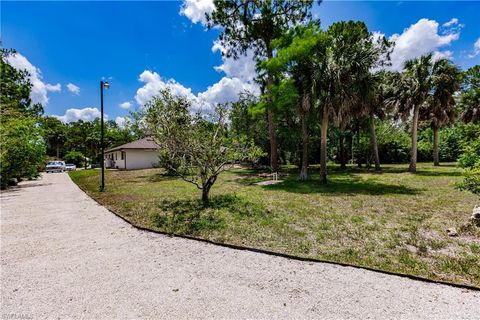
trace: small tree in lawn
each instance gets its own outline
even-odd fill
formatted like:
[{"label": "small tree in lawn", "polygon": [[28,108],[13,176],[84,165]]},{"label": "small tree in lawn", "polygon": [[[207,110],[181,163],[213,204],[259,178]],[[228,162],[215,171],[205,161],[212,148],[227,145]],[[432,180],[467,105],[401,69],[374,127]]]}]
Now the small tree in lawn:
[{"label": "small tree in lawn", "polygon": [[202,201],[205,207],[209,205],[209,193],[220,173],[229,169],[234,164],[241,161],[254,161],[264,153],[250,141],[245,138],[237,137],[230,137],[227,125],[228,113],[225,105],[218,105],[212,114],[206,115],[191,112],[191,102],[184,98],[174,95],[168,90],[163,90],[147,104],[147,110],[146,120],[160,147],[160,165],[166,169],[174,173],[184,180],[193,184],[202,191]]}]

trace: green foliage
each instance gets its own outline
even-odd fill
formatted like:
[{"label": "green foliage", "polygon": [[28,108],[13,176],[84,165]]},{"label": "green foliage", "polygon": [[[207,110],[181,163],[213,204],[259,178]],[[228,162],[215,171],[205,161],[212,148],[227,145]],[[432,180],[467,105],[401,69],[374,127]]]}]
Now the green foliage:
[{"label": "green foliage", "polygon": [[460,185],[460,189],[465,190],[467,190],[475,194],[476,194],[480,195],[480,161],[477,161],[476,165],[472,168],[468,169],[464,172],[464,176],[465,176],[463,181]]},{"label": "green foliage", "polygon": [[459,101],[459,104],[462,111],[462,120],[465,122],[471,122],[478,123],[480,120],[480,65],[476,65],[468,70],[464,73],[464,78],[462,86],[462,90]]},{"label": "green foliage", "polygon": [[77,166],[82,166],[84,163],[84,156],[81,152],[73,150],[70,150],[63,158],[63,160],[67,163],[72,163],[76,165]]},{"label": "green foliage", "polygon": [[36,126],[36,120],[31,117],[11,117],[2,119],[0,126],[1,137],[0,142],[0,161],[1,165],[0,169],[1,187],[4,188],[8,185],[10,179],[15,178],[19,179],[24,177],[29,178],[35,178],[38,174],[39,167],[42,166],[45,160],[45,144],[39,130]]},{"label": "green foliage", "polygon": [[245,52],[249,48],[254,48],[258,57],[271,56],[272,48],[271,42],[275,39],[281,37],[286,30],[292,25],[300,24],[311,17],[310,10],[313,0],[295,1],[284,0],[262,1],[222,0],[214,0],[216,10],[207,15],[209,29],[218,26],[223,28],[219,38],[222,44],[227,49],[227,56],[232,56],[236,57],[240,54]]},{"label": "green foliage", "polygon": [[8,57],[12,55],[16,54],[15,50],[0,48],[0,93],[1,91],[0,101],[2,116],[9,114],[19,114],[37,117],[43,114],[43,107],[39,104],[32,104],[30,97],[32,85],[28,79],[29,75],[26,70],[17,70],[8,63]]},{"label": "green foliage", "polygon": [[228,116],[226,107],[220,105],[216,107],[214,112],[207,120],[199,113],[194,114],[190,112],[191,102],[182,97],[175,96],[168,90],[162,90],[159,95],[153,98],[147,105],[148,109],[146,120],[160,147],[160,165],[168,170],[173,172],[184,180],[193,184],[202,191],[202,201],[207,207],[209,203],[208,195],[219,174],[228,169],[235,163],[245,161],[255,161],[265,154],[244,136],[230,136],[225,123]]},{"label": "green foliage", "polygon": [[[255,96],[248,92],[244,92],[240,94],[238,101],[232,103],[230,113],[230,131],[233,136],[241,137],[242,136],[246,137],[248,141],[253,141],[255,145],[260,146],[263,150],[267,150],[269,146],[267,124],[264,110],[259,110],[259,101]],[[267,163],[269,159],[262,158],[260,162]]]},{"label": "green foliage", "polygon": [[476,166],[480,165],[480,139],[477,139],[465,144],[463,152],[458,161],[460,166],[464,168],[472,168]]},{"label": "green foliage", "polygon": [[54,157],[60,158],[60,150],[64,145],[66,141],[67,137],[67,127],[61,121],[54,117],[50,116],[47,116],[40,119],[40,126],[42,130],[42,134],[47,145],[47,154]]},{"label": "green foliage", "polygon": [[1,188],[5,188],[13,177],[19,180],[22,178],[35,178],[38,174],[38,170],[43,164],[45,160],[45,143],[41,135],[41,131],[38,127],[38,118],[43,112],[43,108],[39,105],[32,105],[29,97],[32,86],[28,79],[28,73],[25,71],[19,71],[12,67],[8,62],[8,56],[16,53],[12,50],[8,50],[1,48],[0,73],[0,93],[0,110],[1,114],[0,119],[0,184]]}]

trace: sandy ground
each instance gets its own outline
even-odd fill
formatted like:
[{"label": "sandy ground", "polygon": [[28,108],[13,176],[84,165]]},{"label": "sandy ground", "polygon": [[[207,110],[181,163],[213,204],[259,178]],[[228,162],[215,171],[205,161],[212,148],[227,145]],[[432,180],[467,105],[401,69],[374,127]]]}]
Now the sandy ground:
[{"label": "sandy ground", "polygon": [[359,269],[319,263],[300,262],[267,255],[230,249],[189,240],[173,238],[140,231],[135,229],[86,196],[64,173],[44,175],[42,180],[22,183],[21,188],[1,193],[1,316],[5,319],[60,318],[85,318],[89,319],[134,318],[328,318],[337,319],[354,318],[439,319],[480,318],[480,292],[421,282]]}]

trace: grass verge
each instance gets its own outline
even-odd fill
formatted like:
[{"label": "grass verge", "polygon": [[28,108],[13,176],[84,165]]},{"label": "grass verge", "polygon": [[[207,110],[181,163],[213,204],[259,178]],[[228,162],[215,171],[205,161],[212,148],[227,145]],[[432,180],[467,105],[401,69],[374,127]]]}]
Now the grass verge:
[{"label": "grass verge", "polygon": [[[462,225],[466,223],[474,205],[479,203],[478,197],[454,187],[461,181],[461,170],[450,164],[437,167],[419,163],[418,174],[407,174],[405,165],[386,166],[380,174],[364,169],[349,168],[345,171],[329,170],[329,185],[319,185],[315,167],[310,180],[305,183],[298,181],[296,169],[284,168],[288,175],[283,183],[260,187],[255,183],[264,180],[256,171],[240,169],[225,173],[212,189],[212,205],[205,209],[199,200],[200,194],[195,187],[174,177],[168,176],[160,169],[129,171],[107,171],[107,192],[98,192],[98,170],[75,171],[70,173],[71,178],[93,198],[133,223],[157,231],[194,236],[214,241],[258,248],[298,256],[356,265],[480,287],[480,229],[462,229]],[[458,229],[459,237],[449,237],[445,230],[452,227]]]}]

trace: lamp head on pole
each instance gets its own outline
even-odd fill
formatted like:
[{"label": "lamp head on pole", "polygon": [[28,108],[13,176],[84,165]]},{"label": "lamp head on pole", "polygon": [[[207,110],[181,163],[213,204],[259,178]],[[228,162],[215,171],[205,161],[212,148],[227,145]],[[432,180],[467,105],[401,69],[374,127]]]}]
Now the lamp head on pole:
[{"label": "lamp head on pole", "polygon": [[103,88],[108,89],[109,89],[110,85],[108,82],[109,81],[105,81],[101,82],[103,83]]}]

